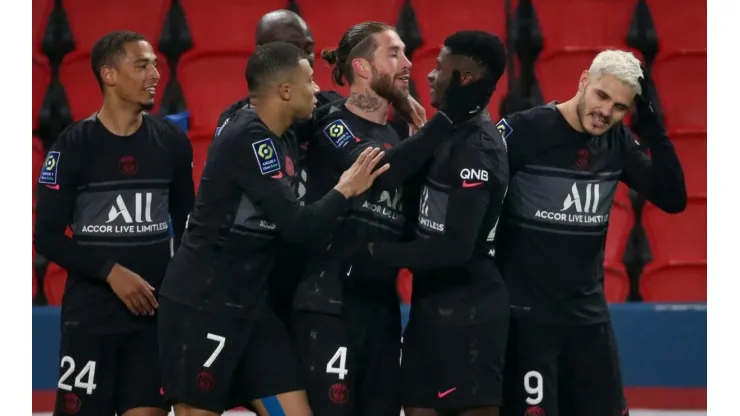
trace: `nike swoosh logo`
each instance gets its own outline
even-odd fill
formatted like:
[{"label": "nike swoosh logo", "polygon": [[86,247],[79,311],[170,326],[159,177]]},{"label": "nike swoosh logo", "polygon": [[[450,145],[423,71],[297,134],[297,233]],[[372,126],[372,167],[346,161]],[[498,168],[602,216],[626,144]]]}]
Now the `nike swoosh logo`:
[{"label": "nike swoosh logo", "polygon": [[455,391],[456,391],[456,387],[455,387],[453,388],[452,388],[443,392],[438,392],[438,398],[441,399]]},{"label": "nike swoosh logo", "polygon": [[44,185],[48,188],[54,190],[58,190],[60,189],[60,185],[58,184],[54,185]]},{"label": "nike swoosh logo", "polygon": [[479,186],[483,184],[483,182],[475,182],[471,183],[466,181],[463,181],[462,186],[464,188],[469,188]]},{"label": "nike swoosh logo", "polygon": [[350,276],[352,270],[352,266],[354,265],[350,265],[350,267],[346,274],[348,276]]},{"label": "nike swoosh logo", "polygon": [[283,177],[284,176],[282,171],[279,171],[278,173],[272,176],[271,177],[271,178],[278,179],[282,179]]}]

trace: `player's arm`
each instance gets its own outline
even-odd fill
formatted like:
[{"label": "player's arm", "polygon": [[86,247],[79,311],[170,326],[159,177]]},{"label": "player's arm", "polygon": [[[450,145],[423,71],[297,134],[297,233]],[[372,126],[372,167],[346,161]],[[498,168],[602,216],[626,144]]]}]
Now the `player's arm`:
[{"label": "player's arm", "polygon": [[626,147],[624,155],[624,166],[621,179],[631,188],[638,192],[661,209],[669,213],[680,213],[685,209],[687,202],[687,194],[683,170],[674,147],[664,130],[648,136],[644,135],[641,138],[650,150],[650,157],[642,152],[628,129],[623,127],[624,141]]},{"label": "player's arm", "polygon": [[[371,249],[374,258],[381,263],[396,267],[404,267],[414,269],[431,269],[467,263],[472,258],[485,216],[488,212],[493,194],[498,204],[505,193],[506,183],[500,179],[491,157],[486,153],[494,150],[484,150],[477,146],[470,146],[460,152],[451,163],[451,169],[455,178],[449,194],[443,234],[406,243],[373,243]],[[477,179],[470,179],[469,172],[476,172]]]},{"label": "player's arm", "polygon": [[[244,191],[263,211],[270,221],[274,222],[282,236],[288,241],[299,242],[332,228],[340,216],[347,210],[349,198],[367,190],[361,183],[342,181],[319,200],[312,204],[301,207],[291,187],[281,179],[282,173],[278,155],[273,140],[262,131],[254,129],[250,130],[235,129],[225,133],[243,137],[232,137],[230,141],[236,148],[229,150],[230,146],[225,148],[231,156],[232,176]],[[370,173],[381,157],[376,157],[374,163],[365,163],[362,167],[365,177],[376,177],[376,173]],[[366,153],[361,162],[369,161]]]},{"label": "player's arm", "polygon": [[193,179],[192,175],[193,157],[193,153],[192,146],[187,136],[178,129],[174,131],[173,148],[175,164],[173,178],[170,183],[169,192],[169,208],[174,237],[174,246],[176,250],[179,247],[185,228],[188,216],[193,208],[195,196]]},{"label": "player's arm", "polygon": [[[376,180],[380,187],[390,189],[399,187],[417,171],[422,167],[425,162],[433,153],[453,132],[453,125],[446,116],[439,114],[433,117],[418,133],[404,140],[396,147],[386,150],[386,154],[382,162],[390,164],[390,170]],[[377,142],[370,138],[357,136],[351,131],[352,127],[342,120],[338,119],[323,125],[316,133],[316,140],[324,142],[320,147],[327,149],[326,154],[330,162],[336,170],[344,170],[353,164],[359,155],[368,147],[374,146]]]},{"label": "player's arm", "polygon": [[90,256],[89,247],[84,247],[65,234],[66,229],[72,222],[79,183],[79,168],[85,165],[83,160],[84,150],[74,146],[74,138],[69,129],[60,134],[48,154],[37,185],[36,221],[34,231],[34,246],[37,252],[49,260],[76,274],[93,279],[105,280],[116,262],[105,257],[102,251]]}]

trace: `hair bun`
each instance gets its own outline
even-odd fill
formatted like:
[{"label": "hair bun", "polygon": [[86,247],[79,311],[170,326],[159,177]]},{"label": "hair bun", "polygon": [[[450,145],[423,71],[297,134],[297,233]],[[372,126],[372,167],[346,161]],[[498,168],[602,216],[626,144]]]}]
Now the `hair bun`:
[{"label": "hair bun", "polygon": [[336,64],[338,60],[338,54],[336,50],[337,49],[325,49],[321,51],[321,58],[327,62],[332,65]]}]

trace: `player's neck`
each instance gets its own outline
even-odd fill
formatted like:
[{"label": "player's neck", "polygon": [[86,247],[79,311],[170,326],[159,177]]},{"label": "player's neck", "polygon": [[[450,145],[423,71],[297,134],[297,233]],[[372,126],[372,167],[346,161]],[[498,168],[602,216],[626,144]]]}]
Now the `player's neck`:
[{"label": "player's neck", "polygon": [[286,113],[281,111],[271,111],[268,109],[257,100],[251,100],[250,104],[257,114],[262,123],[274,134],[279,137],[283,135],[293,123],[293,118],[286,116]]},{"label": "player's neck", "polygon": [[568,101],[561,103],[556,104],[556,107],[560,112],[570,126],[575,130],[582,133],[584,132],[583,126],[581,124],[578,118],[577,103],[577,96]]},{"label": "player's neck", "polygon": [[353,85],[350,89],[350,94],[345,105],[347,109],[358,116],[379,124],[386,124],[390,105],[388,101],[378,95],[368,87],[360,85]]},{"label": "player's neck", "polygon": [[135,133],[142,124],[143,114],[139,106],[128,103],[108,97],[105,97],[102,107],[97,116],[100,121],[106,129],[116,136],[129,136]]}]

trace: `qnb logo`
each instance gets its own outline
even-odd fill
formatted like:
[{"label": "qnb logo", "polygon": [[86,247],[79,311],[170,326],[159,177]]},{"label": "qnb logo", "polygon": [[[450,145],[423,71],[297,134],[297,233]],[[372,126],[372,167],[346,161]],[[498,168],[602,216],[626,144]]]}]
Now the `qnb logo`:
[{"label": "qnb logo", "polygon": [[108,219],[105,223],[108,224],[114,221],[119,217],[122,217],[125,222],[129,224],[136,223],[151,223],[152,221],[151,213],[152,193],[135,193],[134,216],[132,216],[120,193],[117,197],[115,204],[111,208],[108,214]]},{"label": "qnb logo", "polygon": [[577,213],[595,214],[598,209],[600,196],[599,185],[598,183],[594,184],[587,184],[585,190],[585,200],[582,201],[576,182],[572,186],[571,193],[567,195],[566,200],[565,198],[561,212],[574,208]]},{"label": "qnb logo", "polygon": [[460,175],[463,180],[480,181],[487,182],[489,178],[488,177],[488,171],[481,169],[470,169],[466,168],[461,170]]}]

